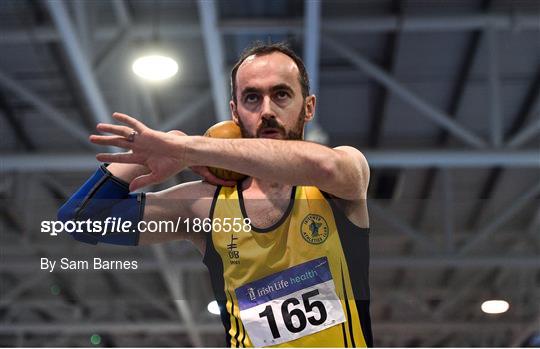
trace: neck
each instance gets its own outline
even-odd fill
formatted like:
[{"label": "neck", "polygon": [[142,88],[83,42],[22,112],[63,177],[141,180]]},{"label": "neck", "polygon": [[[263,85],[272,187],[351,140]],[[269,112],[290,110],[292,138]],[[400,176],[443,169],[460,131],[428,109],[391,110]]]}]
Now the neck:
[{"label": "neck", "polygon": [[252,192],[259,192],[267,196],[282,196],[285,194],[289,195],[292,185],[285,184],[274,182],[266,181],[256,178],[250,177],[243,182],[242,186],[244,191],[248,190]]}]

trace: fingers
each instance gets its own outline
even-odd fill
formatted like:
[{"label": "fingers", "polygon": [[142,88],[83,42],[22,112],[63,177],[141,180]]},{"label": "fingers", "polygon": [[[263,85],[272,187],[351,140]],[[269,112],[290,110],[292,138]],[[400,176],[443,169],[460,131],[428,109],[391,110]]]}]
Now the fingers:
[{"label": "fingers", "polygon": [[138,132],[141,133],[146,127],[143,123],[125,114],[124,114],[116,112],[113,114],[113,118],[129,126]]},{"label": "fingers", "polygon": [[144,164],[139,157],[130,152],[126,152],[124,153],[100,153],[96,155],[96,159],[101,162],[106,162],[113,163],[111,162],[119,163],[140,164]]},{"label": "fingers", "polygon": [[115,134],[119,136],[122,136],[127,138],[132,132],[134,130],[126,126],[116,125],[109,124],[99,123],[96,127],[97,130],[101,132]]},{"label": "fingers", "polygon": [[219,185],[223,186],[234,187],[236,184],[236,182],[231,180],[224,180],[216,176],[211,172],[210,172],[206,166],[195,166],[191,168],[191,169],[198,174],[203,177],[204,181],[205,181],[213,185]]},{"label": "fingers", "polygon": [[128,141],[125,137],[121,136],[109,136],[95,135],[91,135],[89,138],[92,143],[100,145],[111,146],[115,146],[120,147],[126,149],[130,149],[133,147],[133,143]]},{"label": "fingers", "polygon": [[159,181],[156,176],[152,173],[149,174],[141,175],[130,182],[130,186],[129,187],[130,191],[134,191],[136,190],[150,185],[159,183]]}]

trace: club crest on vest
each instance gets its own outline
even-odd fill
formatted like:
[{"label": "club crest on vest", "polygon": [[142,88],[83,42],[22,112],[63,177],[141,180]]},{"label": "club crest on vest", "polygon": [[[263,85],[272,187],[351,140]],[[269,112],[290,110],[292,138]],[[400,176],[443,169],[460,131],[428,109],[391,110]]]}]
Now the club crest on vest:
[{"label": "club crest on vest", "polygon": [[311,244],[320,244],[326,241],[328,236],[329,232],[328,224],[322,216],[315,214],[309,214],[302,220],[301,229],[301,234],[304,239]]}]

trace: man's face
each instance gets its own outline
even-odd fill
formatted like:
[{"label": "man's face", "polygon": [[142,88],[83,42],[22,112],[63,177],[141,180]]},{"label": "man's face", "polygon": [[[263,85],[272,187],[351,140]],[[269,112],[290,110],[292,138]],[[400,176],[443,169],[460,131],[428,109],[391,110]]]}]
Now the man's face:
[{"label": "man's face", "polygon": [[233,119],[240,127],[244,138],[302,139],[304,123],[312,118],[315,104],[315,96],[309,96],[304,101],[299,80],[299,71],[294,61],[284,53],[275,52],[270,54],[261,56],[249,56],[240,66],[236,74],[237,90],[237,102],[231,101],[230,103]]}]

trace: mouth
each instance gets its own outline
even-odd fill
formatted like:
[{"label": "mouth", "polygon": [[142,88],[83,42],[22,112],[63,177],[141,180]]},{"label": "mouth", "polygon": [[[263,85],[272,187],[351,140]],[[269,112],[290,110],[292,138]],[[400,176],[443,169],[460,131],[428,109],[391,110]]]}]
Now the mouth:
[{"label": "mouth", "polygon": [[262,138],[269,138],[278,139],[282,138],[280,130],[276,128],[266,128],[260,131],[259,133],[259,137]]}]

